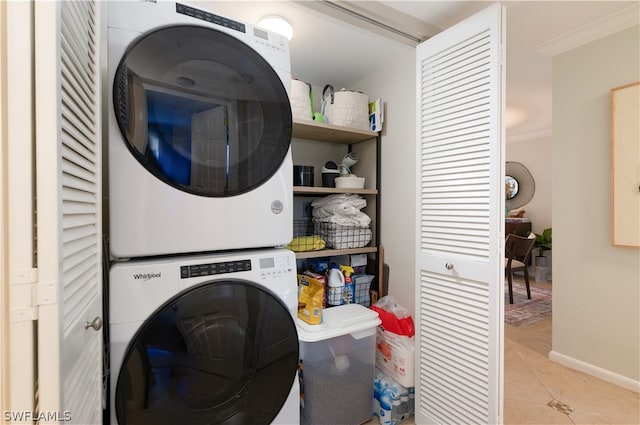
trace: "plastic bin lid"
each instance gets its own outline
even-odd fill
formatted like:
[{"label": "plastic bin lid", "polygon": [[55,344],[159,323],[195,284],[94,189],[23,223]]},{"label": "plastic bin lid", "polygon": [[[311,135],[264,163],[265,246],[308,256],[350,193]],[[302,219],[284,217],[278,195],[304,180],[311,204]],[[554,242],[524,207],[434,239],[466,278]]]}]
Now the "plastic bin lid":
[{"label": "plastic bin lid", "polygon": [[297,318],[296,323],[299,339],[301,342],[314,342],[329,339],[335,337],[349,334],[376,327],[381,323],[377,312],[358,304],[348,304],[324,309],[323,312],[323,322],[318,325],[311,325]]}]

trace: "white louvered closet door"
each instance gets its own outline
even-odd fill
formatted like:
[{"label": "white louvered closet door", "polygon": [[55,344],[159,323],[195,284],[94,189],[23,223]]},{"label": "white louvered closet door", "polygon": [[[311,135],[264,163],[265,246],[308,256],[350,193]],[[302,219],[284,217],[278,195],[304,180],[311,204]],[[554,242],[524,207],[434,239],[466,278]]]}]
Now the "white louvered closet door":
[{"label": "white louvered closet door", "polygon": [[101,147],[100,71],[98,62],[99,6],[96,1],[36,1],[35,6],[35,54],[37,237],[39,279],[38,290],[39,317],[38,322],[38,400],[41,423],[101,424],[102,420],[102,330],[99,322],[102,315],[101,244]]},{"label": "white louvered closet door", "polygon": [[503,106],[503,6],[494,5],[417,46],[417,159],[416,336],[416,424],[493,424],[502,422],[503,352],[503,303],[504,131],[502,122]]}]

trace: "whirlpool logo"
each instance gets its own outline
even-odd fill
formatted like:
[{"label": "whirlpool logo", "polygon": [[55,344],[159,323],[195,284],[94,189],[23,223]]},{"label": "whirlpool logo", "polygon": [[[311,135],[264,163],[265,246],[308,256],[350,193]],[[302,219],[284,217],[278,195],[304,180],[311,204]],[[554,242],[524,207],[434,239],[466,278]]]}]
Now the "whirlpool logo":
[{"label": "whirlpool logo", "polygon": [[143,273],[135,274],[133,276],[135,280],[149,281],[149,280],[162,277],[161,276],[161,272],[151,272],[147,273]]}]

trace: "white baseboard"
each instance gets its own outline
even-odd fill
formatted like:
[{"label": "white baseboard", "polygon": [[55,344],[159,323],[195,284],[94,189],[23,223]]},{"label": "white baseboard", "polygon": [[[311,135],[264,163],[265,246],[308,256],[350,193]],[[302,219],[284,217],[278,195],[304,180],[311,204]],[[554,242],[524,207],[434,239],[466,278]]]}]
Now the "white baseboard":
[{"label": "white baseboard", "polygon": [[574,358],[562,354],[552,350],[549,354],[549,359],[568,367],[579,371],[638,393],[640,393],[640,382],[616,373],[601,368]]}]

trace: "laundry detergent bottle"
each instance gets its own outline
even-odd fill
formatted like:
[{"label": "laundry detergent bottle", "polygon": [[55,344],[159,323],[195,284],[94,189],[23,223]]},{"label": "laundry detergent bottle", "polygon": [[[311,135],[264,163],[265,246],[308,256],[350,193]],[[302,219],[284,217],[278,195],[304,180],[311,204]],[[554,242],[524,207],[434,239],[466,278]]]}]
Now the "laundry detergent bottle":
[{"label": "laundry detergent bottle", "polygon": [[355,284],[352,280],[352,274],[354,273],[354,269],[350,266],[344,265],[340,265],[340,269],[342,272],[344,277],[345,287],[343,293],[343,304],[350,304],[354,302],[355,298]]},{"label": "laundry detergent bottle", "polygon": [[339,268],[337,264],[333,264],[331,268],[327,271],[327,304],[335,306],[342,304],[342,298],[343,292],[345,288],[345,278],[343,273]]}]

